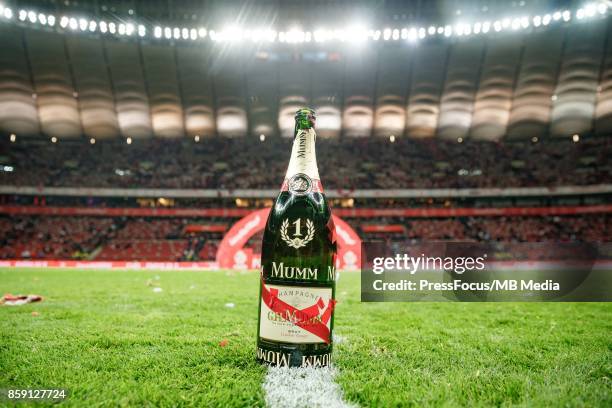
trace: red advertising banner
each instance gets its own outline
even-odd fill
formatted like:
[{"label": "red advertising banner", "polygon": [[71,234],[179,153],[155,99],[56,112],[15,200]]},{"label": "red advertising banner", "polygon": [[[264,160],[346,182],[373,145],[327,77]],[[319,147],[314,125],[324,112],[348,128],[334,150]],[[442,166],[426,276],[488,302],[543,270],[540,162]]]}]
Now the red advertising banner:
[{"label": "red advertising banner", "polygon": [[396,224],[383,225],[373,224],[369,224],[367,225],[362,225],[361,230],[366,233],[377,233],[381,232],[386,233],[404,233],[406,228],[402,225]]},{"label": "red advertising banner", "polygon": [[208,261],[190,262],[149,262],[127,261],[88,261],[66,260],[0,260],[0,267],[38,267],[90,269],[121,269],[144,270],[150,269],[155,270],[213,270],[218,268],[217,263]]},{"label": "red advertising banner", "polygon": [[225,232],[228,228],[228,224],[211,224],[213,225],[207,224],[189,224],[184,228],[184,232],[187,233],[210,232],[217,232],[221,233]]}]

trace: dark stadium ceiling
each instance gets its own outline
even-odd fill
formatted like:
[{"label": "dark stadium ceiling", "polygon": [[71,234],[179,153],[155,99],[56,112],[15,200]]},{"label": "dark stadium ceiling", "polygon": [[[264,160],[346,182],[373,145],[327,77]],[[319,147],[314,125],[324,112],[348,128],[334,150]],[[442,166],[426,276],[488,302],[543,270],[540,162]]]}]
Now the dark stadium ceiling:
[{"label": "dark stadium ceiling", "polygon": [[[494,33],[457,39],[440,38],[417,45],[382,41],[360,47],[343,44],[316,45],[265,44],[237,47],[215,42],[172,43],[146,38],[115,38],[87,32],[45,28],[35,29],[14,19],[0,22],[0,131],[4,135],[66,138],[163,137],[291,135],[294,111],[304,105],[314,106],[318,113],[318,131],[322,137],[398,136],[489,139],[584,135],[592,133],[607,134],[612,130],[612,66],[609,18],[603,17],[580,23],[562,19],[560,12],[558,22],[544,29]],[[345,9],[348,2],[185,2],[167,1],[77,2],[70,1],[8,2],[17,12],[24,7],[48,8],[58,14],[78,15],[77,10],[89,16],[111,13],[116,16],[137,15],[142,21],[186,18],[198,8],[202,16],[220,16],[233,5],[251,15],[261,12],[297,16],[312,9],[308,20],[317,21],[320,10]],[[415,18],[429,14],[442,18],[445,9],[475,10],[485,14],[506,2],[385,2],[358,2],[363,8],[373,7],[379,18]],[[515,7],[567,7],[569,2],[515,2]],[[415,15],[395,12],[403,7]]]}]

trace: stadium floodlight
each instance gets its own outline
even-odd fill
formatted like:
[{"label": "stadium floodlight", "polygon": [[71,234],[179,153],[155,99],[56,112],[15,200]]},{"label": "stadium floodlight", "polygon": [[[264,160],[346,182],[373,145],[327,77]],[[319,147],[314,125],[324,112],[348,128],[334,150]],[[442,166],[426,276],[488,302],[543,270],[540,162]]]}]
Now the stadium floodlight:
[{"label": "stadium floodlight", "polygon": [[597,6],[597,11],[602,15],[606,13],[608,8],[608,5],[603,2],[600,2]]},{"label": "stadium floodlight", "polygon": [[539,27],[542,23],[542,17],[538,15],[535,15],[532,20],[534,27]]},{"label": "stadium floodlight", "polygon": [[333,36],[335,39],[340,41],[343,42],[347,39],[347,33],[345,30],[341,29],[337,29],[333,31]]},{"label": "stadium floodlight", "polygon": [[596,13],[597,7],[595,4],[591,3],[585,6],[585,16],[588,17],[593,17],[595,14]]},{"label": "stadium floodlight", "polygon": [[324,31],[320,29],[318,29],[313,32],[314,37],[314,41],[318,43],[324,42],[326,40]]},{"label": "stadium floodlight", "polygon": [[[293,28],[285,33],[285,38],[286,42],[291,43],[303,43],[304,41],[305,34],[303,31]],[[344,42],[345,33],[344,35],[344,30],[337,30],[335,33],[336,38]]]},{"label": "stadium floodlight", "polygon": [[263,36],[263,31],[260,29],[256,29],[251,32],[250,40],[255,43],[256,43],[260,42]]},{"label": "stadium floodlight", "polygon": [[408,41],[412,42],[416,42],[418,34],[416,28],[411,28],[408,33]]},{"label": "stadium floodlight", "polygon": [[164,30],[164,37],[167,39],[171,39],[172,37],[172,29],[169,27],[165,27]]},{"label": "stadium floodlight", "polygon": [[569,10],[564,10],[562,14],[562,17],[565,22],[571,21],[570,20],[571,18],[571,14]]},{"label": "stadium floodlight", "polygon": [[[201,27],[173,27],[169,35],[165,27],[121,21],[114,23],[105,23],[78,17],[58,16],[40,13],[25,9],[20,9],[18,15],[19,20],[27,24],[36,24],[54,26],[57,18],[61,27],[73,30],[88,31],[115,34],[118,27],[118,34],[130,36],[137,34],[141,38],[145,38],[149,35],[157,39],[164,38],[168,40],[195,40],[210,37],[211,41],[225,41],[229,42],[246,41],[257,42],[266,41],[271,42],[278,41],[296,44],[314,41],[320,43],[331,40],[355,42],[384,40],[389,41],[407,40],[414,41],[438,34],[446,37],[476,34],[485,34],[493,30],[497,32],[509,29],[515,30],[546,26],[554,22],[569,22],[574,18],[580,20],[606,14],[610,11],[610,2],[602,1],[593,1],[576,10],[557,10],[549,14],[517,17],[507,17],[491,22],[478,21],[471,24],[463,23],[448,25],[408,28],[398,28],[388,27],[381,30],[368,30],[351,27],[330,30],[318,29],[312,32],[292,29],[280,32],[270,30],[264,35],[262,29],[252,30],[238,27],[217,31],[216,35]],[[11,9],[0,4],[0,18],[12,19]]]}]

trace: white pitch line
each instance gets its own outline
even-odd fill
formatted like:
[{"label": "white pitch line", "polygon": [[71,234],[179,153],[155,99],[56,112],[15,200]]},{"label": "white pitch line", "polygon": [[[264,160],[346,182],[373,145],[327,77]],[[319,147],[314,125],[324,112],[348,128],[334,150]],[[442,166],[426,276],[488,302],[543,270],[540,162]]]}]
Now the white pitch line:
[{"label": "white pitch line", "polygon": [[339,385],[334,382],[334,378],[337,372],[333,367],[316,368],[310,367],[297,368],[279,367],[269,367],[263,386],[266,405],[270,408],[313,408],[317,407],[334,408],[347,408],[356,406],[344,401],[342,391]]}]

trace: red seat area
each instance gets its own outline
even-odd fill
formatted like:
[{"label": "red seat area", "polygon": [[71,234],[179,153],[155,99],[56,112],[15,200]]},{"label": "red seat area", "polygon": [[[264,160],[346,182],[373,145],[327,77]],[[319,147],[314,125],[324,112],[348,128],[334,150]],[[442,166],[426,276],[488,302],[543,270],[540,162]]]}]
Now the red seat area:
[{"label": "red seat area", "polygon": [[187,246],[188,240],[114,240],[104,246],[100,252],[95,258],[96,260],[117,261],[121,260],[136,261],[176,261],[181,258]]}]

